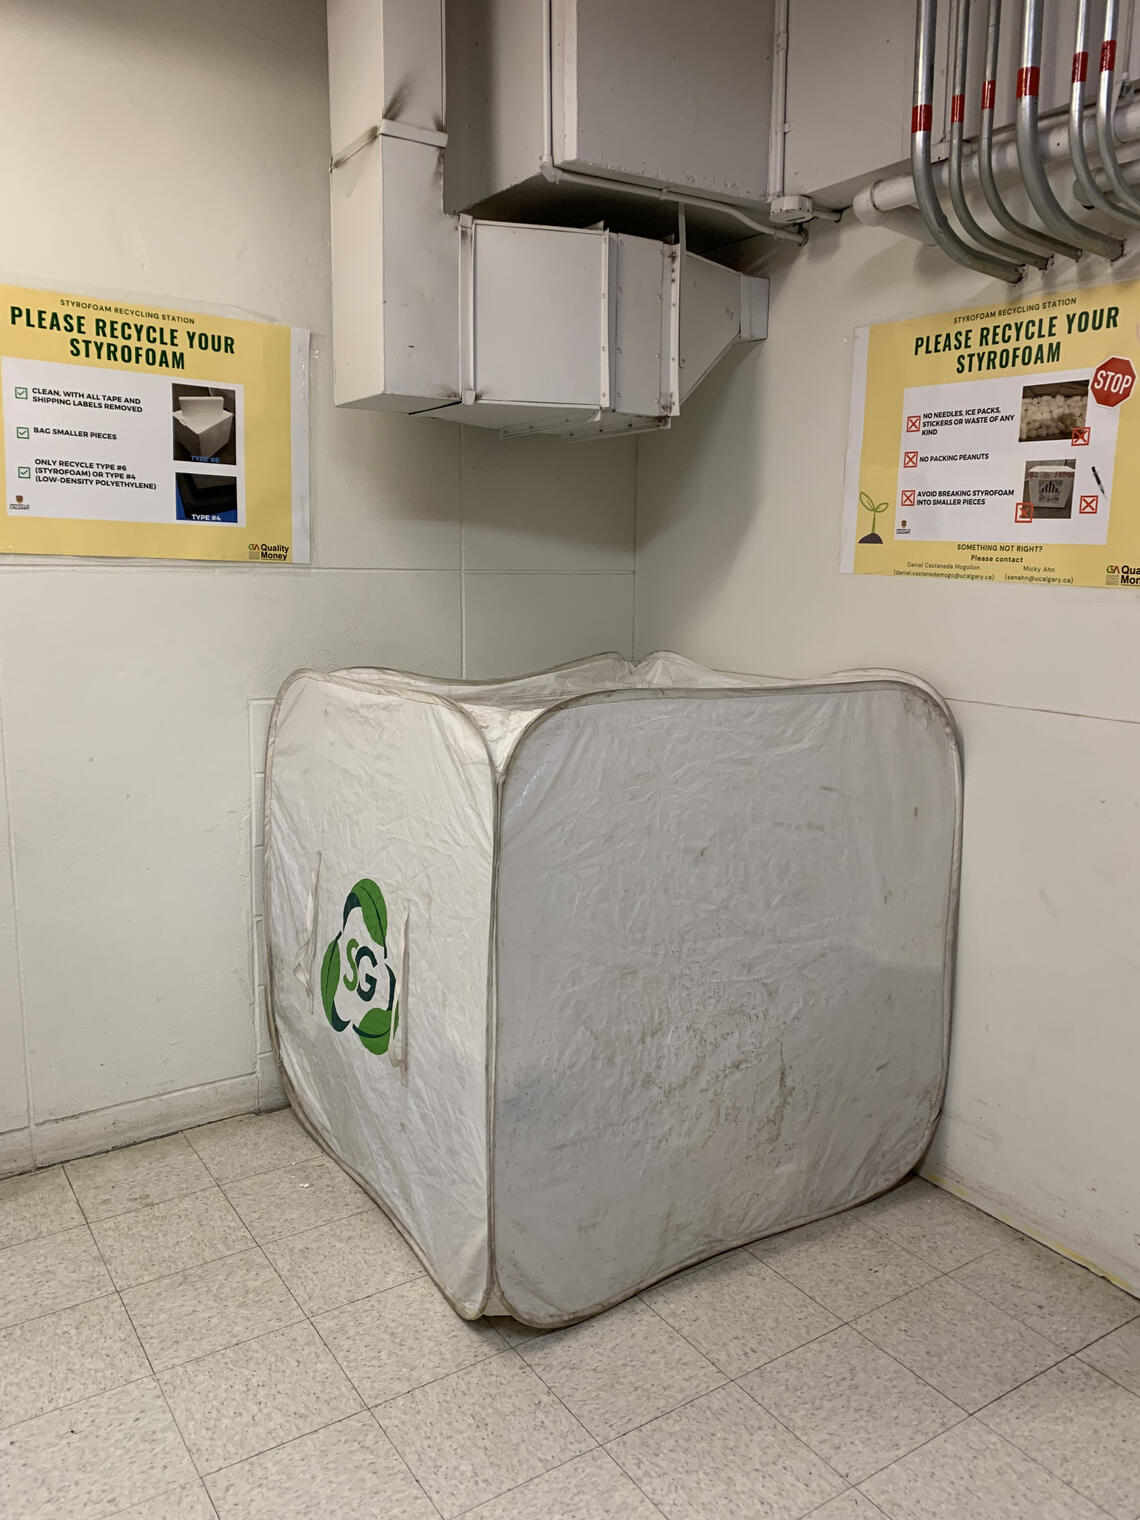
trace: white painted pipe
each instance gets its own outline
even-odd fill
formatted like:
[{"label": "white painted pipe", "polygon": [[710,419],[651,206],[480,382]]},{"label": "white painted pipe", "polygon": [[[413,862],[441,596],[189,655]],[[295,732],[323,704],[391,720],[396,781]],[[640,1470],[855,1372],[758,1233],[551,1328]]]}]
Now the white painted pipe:
[{"label": "white painted pipe", "polygon": [[778,198],[784,194],[785,162],[787,68],[789,17],[790,0],[776,0],[773,27],[774,32],[773,51],[773,84],[770,123],[768,176],[770,200]]},{"label": "white painted pipe", "polygon": [[[884,217],[901,210],[916,208],[917,204],[912,177],[908,172],[876,180],[856,195],[852,208],[857,219],[870,225],[895,225],[883,221]],[[1041,155],[1046,163],[1070,161],[1067,117],[1039,124],[1038,138]],[[1018,178],[1019,166],[1015,137],[1007,131],[995,135],[993,162],[995,175],[1001,179],[1012,180]],[[1115,137],[1121,143],[1140,142],[1140,99],[1118,108],[1114,120]],[[946,192],[948,184],[948,164],[941,162],[932,166],[935,185],[940,192]],[[975,186],[979,183],[976,156],[972,154],[964,169],[964,179],[968,185]]]},{"label": "white painted pipe", "polygon": [[932,247],[937,246],[936,240],[921,215],[914,206],[898,206],[891,209],[881,209],[876,202],[875,194],[879,187],[894,182],[885,180],[873,183],[860,190],[854,197],[852,209],[857,220],[868,226],[882,227]]}]

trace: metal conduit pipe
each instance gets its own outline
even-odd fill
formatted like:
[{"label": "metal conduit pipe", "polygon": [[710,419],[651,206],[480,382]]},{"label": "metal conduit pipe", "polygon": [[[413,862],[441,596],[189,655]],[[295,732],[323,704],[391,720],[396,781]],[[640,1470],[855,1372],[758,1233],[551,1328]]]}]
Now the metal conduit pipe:
[{"label": "metal conduit pipe", "polygon": [[787,58],[790,0],[776,0],[773,21],[773,86],[770,116],[768,181],[770,196],[774,198],[782,196],[784,191],[786,148],[786,118]]},{"label": "metal conduit pipe", "polygon": [[807,232],[802,229],[786,228],[759,221],[734,204],[688,193],[677,192],[667,187],[642,185],[626,181],[617,181],[540,162],[540,172],[547,181],[555,184],[563,182],[588,186],[622,194],[639,196],[680,206],[693,206],[713,211],[735,220],[751,232],[802,246],[807,240]]},{"label": "metal conduit pipe", "polygon": [[966,197],[963,175],[964,124],[969,43],[969,20],[970,0],[955,0],[952,30],[952,48],[951,117],[948,164],[950,198],[962,229],[978,247],[999,257],[1030,263],[1044,270],[1050,262],[1050,255],[1007,242],[990,235],[974,216]]},{"label": "metal conduit pipe", "polygon": [[1105,0],[1104,33],[1101,51],[1096,117],[1096,137],[1103,170],[1113,193],[1113,202],[1119,204],[1132,219],[1140,220],[1140,201],[1123,174],[1117,155],[1113,127],[1113,117],[1115,105],[1115,69],[1120,0]]},{"label": "metal conduit pipe", "polygon": [[[979,146],[976,165],[982,192],[991,213],[1002,227],[1022,245],[1030,247],[1045,255],[1055,254],[1074,259],[1080,258],[1082,250],[1074,244],[1055,238],[1048,233],[1022,222],[1008,209],[999,191],[995,169],[995,133],[994,129],[1001,17],[1001,0],[989,0],[985,57],[982,90]],[[1002,133],[1004,143],[1013,148],[1013,157],[1016,161],[1016,146],[1008,143],[1009,133]]]},{"label": "metal conduit pipe", "polygon": [[1085,144],[1086,86],[1088,61],[1089,0],[1078,0],[1069,113],[1069,145],[1081,204],[1134,226],[1140,224],[1140,204],[1134,212],[1100,188],[1091,169]]},{"label": "metal conduit pipe", "polygon": [[[860,204],[873,192],[872,204],[878,217],[888,216],[902,208],[915,208],[916,198],[912,174],[902,173],[875,181],[856,196],[852,207],[858,217]],[[1048,119],[1038,121],[1039,150],[1045,164],[1070,163],[1067,110],[1058,120],[1053,112]],[[993,133],[992,169],[999,183],[1019,179],[1019,161],[1012,128],[1000,128]],[[1118,107],[1114,125],[1116,142],[1127,145],[1140,142],[1140,99]],[[948,182],[948,165],[943,162],[935,165],[932,170],[936,187],[940,192],[946,189]],[[973,186],[978,172],[977,161],[970,161],[963,167],[966,185]],[[1124,173],[1130,178],[1130,164],[1124,164]]]},{"label": "metal conduit pipe", "polygon": [[1023,272],[1020,265],[979,251],[961,239],[951,226],[942,209],[935,187],[931,161],[931,143],[934,55],[937,15],[937,0],[917,0],[916,35],[911,140],[911,163],[915,195],[919,209],[938,245],[954,260],[967,267],[1010,283],[1019,282]]},{"label": "metal conduit pipe", "polygon": [[1058,237],[1109,259],[1117,259],[1123,252],[1123,244],[1119,239],[1073,220],[1057,200],[1045,170],[1038,134],[1038,121],[1043,0],[1023,0],[1020,63],[1017,80],[1016,142],[1023,180],[1035,210],[1047,228]]}]

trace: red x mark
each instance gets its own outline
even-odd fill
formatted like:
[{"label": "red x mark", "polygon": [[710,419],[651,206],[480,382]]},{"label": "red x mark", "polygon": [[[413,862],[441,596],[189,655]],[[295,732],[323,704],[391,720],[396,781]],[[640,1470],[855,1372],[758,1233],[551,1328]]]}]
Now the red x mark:
[{"label": "red x mark", "polygon": [[1091,495],[1080,495],[1079,514],[1090,515],[1095,515],[1098,511],[1098,504],[1099,498],[1097,494]]},{"label": "red x mark", "polygon": [[1087,446],[1090,442],[1091,426],[1085,426],[1074,429],[1071,436],[1071,446]]},{"label": "red x mark", "polygon": [[904,507],[914,507],[916,494],[914,490],[904,490],[901,494],[901,505]]},{"label": "red x mark", "polygon": [[1015,503],[1015,521],[1018,523],[1031,523],[1033,520],[1033,506],[1031,502],[1026,501]]},{"label": "red x mark", "polygon": [[917,415],[908,415],[906,419],[906,433],[919,433],[921,430],[922,418],[921,414]]},{"label": "red x mark", "polygon": [[918,451],[904,451],[904,467],[908,468],[917,467],[919,456]]}]

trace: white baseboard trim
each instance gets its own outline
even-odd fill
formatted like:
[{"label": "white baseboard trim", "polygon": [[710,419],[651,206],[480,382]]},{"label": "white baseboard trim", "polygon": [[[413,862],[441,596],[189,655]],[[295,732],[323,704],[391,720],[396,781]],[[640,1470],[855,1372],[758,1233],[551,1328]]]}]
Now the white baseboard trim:
[{"label": "white baseboard trim", "polygon": [[39,1123],[0,1135],[0,1177],[116,1148],[240,1114],[280,1107],[286,1103],[273,1055],[258,1055],[256,1070],[248,1074]]}]

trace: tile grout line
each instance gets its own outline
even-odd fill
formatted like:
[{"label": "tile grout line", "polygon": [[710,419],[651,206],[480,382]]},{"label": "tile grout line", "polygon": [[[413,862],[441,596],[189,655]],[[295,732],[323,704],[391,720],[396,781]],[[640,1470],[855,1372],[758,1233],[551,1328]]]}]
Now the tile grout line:
[{"label": "tile grout line", "polygon": [[[990,1403],[984,1404],[974,1417],[981,1426],[985,1426],[985,1430],[990,1430],[991,1435],[996,1435],[999,1441],[1005,1441],[1027,1461],[1034,1462],[1035,1467],[1039,1467],[1051,1477],[1055,1477],[1059,1484],[1063,1484],[1088,1503],[1106,1514],[1111,1513],[1087,1494],[1083,1494],[1075,1484],[1070,1484],[1069,1480],[1058,1473],[1053,1473],[1052,1468],[1048,1467],[1031,1453],[1026,1451],[1023,1446],[1019,1446],[1012,1436],[1005,1435],[999,1430],[995,1430],[988,1421],[982,1419],[983,1411],[994,1408],[994,1404],[1000,1403],[1000,1398],[991,1398]],[[1063,1364],[1056,1361],[1052,1366],[1047,1366],[1043,1373],[1037,1373],[1037,1377],[1043,1377],[1047,1373],[1051,1373],[1057,1367]],[[1070,1356],[1065,1358],[1071,1362],[1076,1361],[1076,1356]],[[1014,1394],[1018,1390],[1012,1387],[1009,1391]],[[1018,1383],[1018,1388],[1024,1388],[1024,1383]],[[1009,1395],[1003,1394],[999,1396],[1005,1399]],[[1025,1382],[1034,1382],[1034,1379],[1029,1379]]]},{"label": "tile grout line", "polygon": [[422,1493],[426,1501],[443,1520],[441,1512],[423,1489],[417,1478],[382,1428],[370,1409],[366,1406],[297,1436],[291,1437],[250,1455],[225,1464],[205,1474],[199,1474],[199,1480],[205,1488],[207,1478],[213,1478],[287,1447],[297,1441],[319,1434],[366,1415],[372,1418],[381,1434]]},{"label": "tile grout line", "polygon": [[38,1413],[0,1426],[0,1435],[7,1435],[23,1426],[106,1396],[141,1383],[147,1383],[154,1380],[153,1372],[147,1371],[96,1392],[55,1405]]},{"label": "tile grout line", "polygon": [[185,1192],[176,1193],[170,1197],[139,1205],[133,1208],[110,1214],[100,1214],[94,1217],[90,1216],[80,1201],[80,1207],[84,1214],[85,1222],[89,1227],[96,1224],[105,1224],[115,1220],[124,1219],[147,1210],[178,1202],[218,1188],[218,1184],[211,1178],[207,1183]]},{"label": "tile grout line", "polygon": [[[1083,1494],[1065,1479],[1052,1472],[1036,1459],[1007,1437],[992,1428],[979,1418],[981,1411],[967,1416],[966,1420],[958,1422],[953,1426],[924,1442],[900,1458],[896,1459],[897,1463],[906,1460],[916,1452],[931,1444],[942,1436],[948,1434],[950,1430],[957,1430],[970,1421],[975,1421],[999,1440],[1009,1445],[1033,1465],[1049,1477],[1061,1483],[1085,1503],[1089,1504],[1100,1513],[1112,1518],[1100,1505]],[[862,1493],[862,1484],[869,1482],[875,1477],[890,1469],[895,1463],[889,1463],[875,1472],[860,1480],[859,1484],[854,1486]],[[995,1400],[982,1408],[991,1407]],[[869,1494],[863,1496],[869,1498]]]},{"label": "tile grout line", "polygon": [[[184,1450],[186,1457],[194,1471],[200,1477],[197,1465],[190,1450],[184,1434],[154,1369],[152,1360],[143,1343],[120,1291],[116,1287],[116,1295],[150,1371],[150,1379],[156,1387]],[[97,1240],[92,1233],[92,1238],[108,1277],[114,1284],[114,1279]],[[157,1492],[147,1497],[157,1497]]]},{"label": "tile grout line", "polygon": [[462,1520],[488,1503],[494,1503],[518,1491],[541,1478],[547,1477],[576,1462],[597,1452],[602,1452],[645,1498],[655,1514],[665,1519],[663,1513],[635,1481],[606,1449],[600,1442],[594,1448],[566,1459],[543,1471],[514,1485],[487,1499],[482,1499],[457,1514],[452,1520]]},{"label": "tile grout line", "polygon": [[[393,1396],[369,1407],[387,1438],[391,1439],[378,1416],[377,1411],[412,1393],[461,1375],[475,1366],[483,1365],[504,1356],[512,1356],[514,1360],[540,1382],[544,1388],[592,1444],[585,1452],[576,1453],[576,1457],[586,1455],[588,1451],[605,1449],[603,1443],[597,1439],[541,1376],[519,1353],[517,1348],[509,1345],[504,1339],[502,1349],[478,1360],[464,1368],[454,1369],[404,1392]],[[487,1496],[460,1513],[467,1514],[469,1510],[502,1497],[504,1494],[524,1485],[518,1484],[509,1489]],[[564,1462],[558,1463],[535,1474],[530,1478],[523,1480],[524,1483],[545,1475],[575,1458],[569,1458]],[[451,1520],[460,1520],[458,1515]],[[503,1339],[501,1332],[495,1331]],[[403,1453],[399,1453],[403,1461]],[[399,1452],[392,1441],[393,1447]]]},{"label": "tile grout line", "polygon": [[[442,1513],[423,1487],[418,1476],[385,1430],[360,1389],[333,1349],[325,1339],[313,1317],[306,1313],[306,1320],[324,1349],[340,1370],[346,1381],[360,1400],[362,1408],[346,1418],[351,1419],[362,1413],[367,1414],[373,1421],[396,1456],[433,1510],[442,1517]],[[330,1426],[322,1426],[317,1429],[326,1429]],[[290,1444],[286,1442],[280,1444],[285,1445]]]}]

